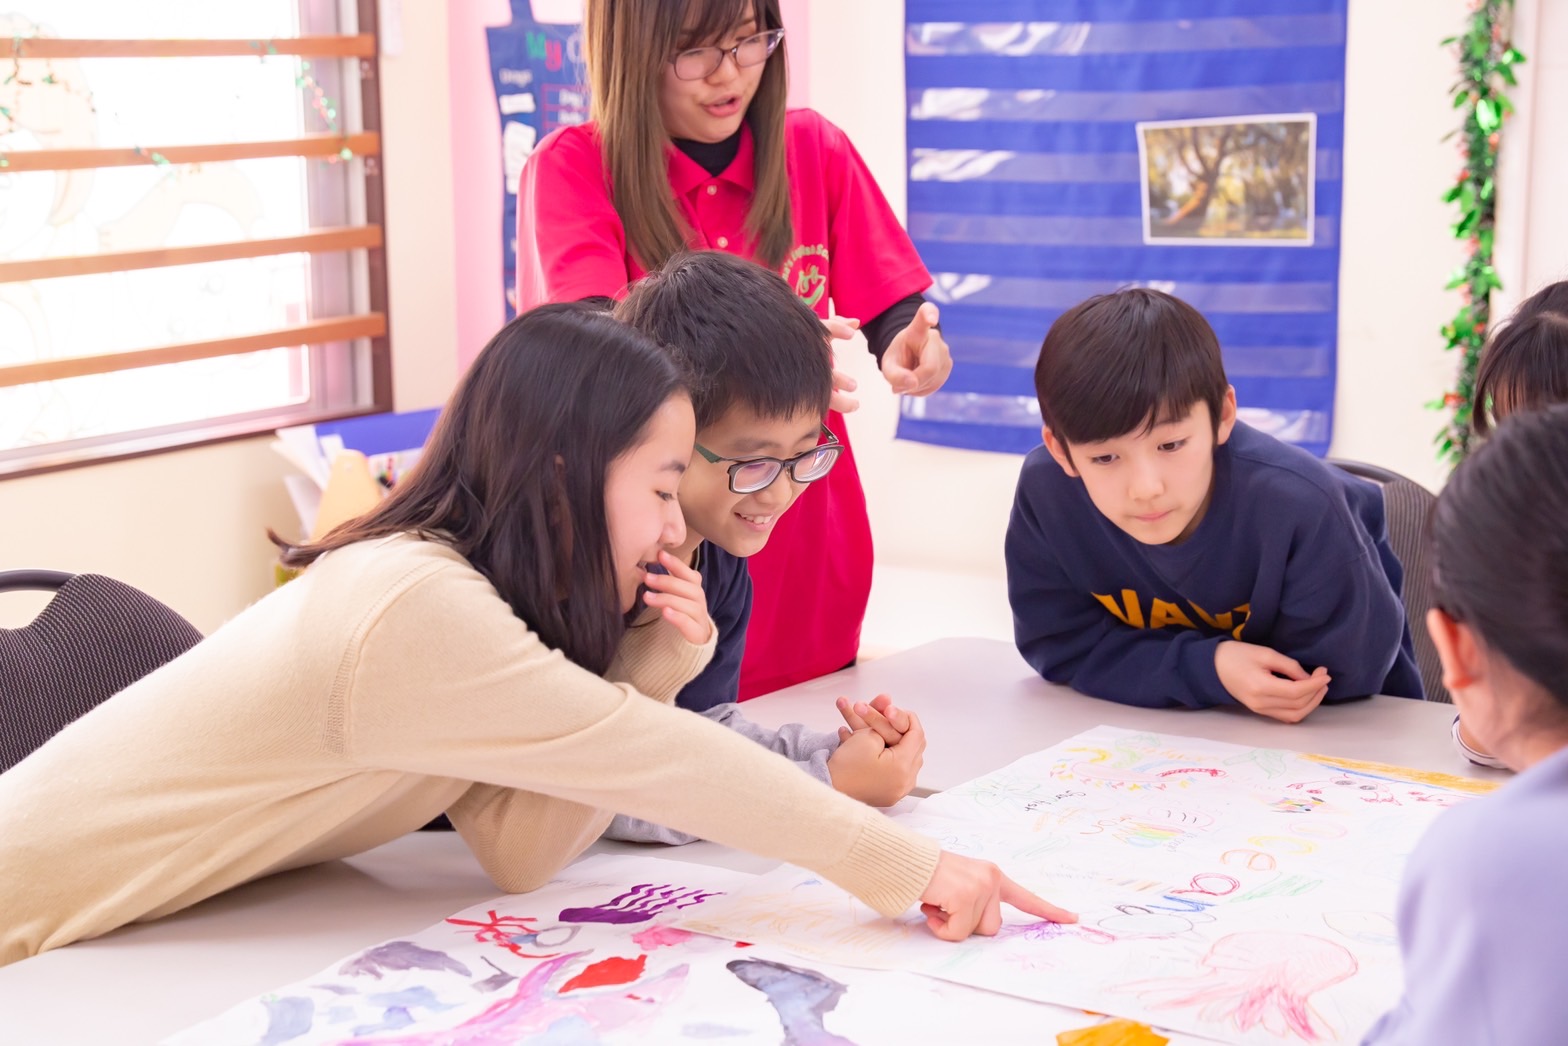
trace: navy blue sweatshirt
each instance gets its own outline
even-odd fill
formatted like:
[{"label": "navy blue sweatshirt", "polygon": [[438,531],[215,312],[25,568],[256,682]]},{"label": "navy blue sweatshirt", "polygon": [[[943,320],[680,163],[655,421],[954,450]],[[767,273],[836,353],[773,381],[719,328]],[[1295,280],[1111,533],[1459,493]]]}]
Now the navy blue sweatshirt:
[{"label": "navy blue sweatshirt", "polygon": [[740,667],[752,605],[752,586],[745,560],[729,553],[709,540],[699,546],[696,568],[701,575],[709,613],[718,635],[715,651],[709,664],[677,694],[676,705],[699,713],[737,699]]},{"label": "navy blue sweatshirt", "polygon": [[1213,655],[1220,642],[1233,638],[1272,648],[1297,660],[1308,671],[1325,665],[1332,679],[1325,701],[1334,702],[1378,693],[1420,698],[1422,690],[1400,592],[1403,569],[1388,546],[1381,489],[1319,461],[1308,453],[1238,422],[1229,440],[1215,450],[1214,485],[1206,515],[1181,545],[1144,545],[1121,530],[1095,508],[1081,480],[1067,475],[1042,445],[1025,459],[1006,538],[1005,555],[1016,643],[1025,660],[1047,680],[1120,703],[1152,707],[1236,705],[1216,674]]}]

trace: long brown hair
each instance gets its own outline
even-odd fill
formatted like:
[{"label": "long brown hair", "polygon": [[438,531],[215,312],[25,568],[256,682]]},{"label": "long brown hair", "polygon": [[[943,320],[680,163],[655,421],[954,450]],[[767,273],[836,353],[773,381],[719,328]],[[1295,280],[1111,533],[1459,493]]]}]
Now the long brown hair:
[{"label": "long brown hair", "polygon": [[[670,256],[689,246],[690,232],[669,186],[666,150],[670,141],[658,108],[659,87],[671,57],[680,50],[713,42],[753,15],[761,32],[783,27],[778,0],[586,0],[583,25],[585,57],[591,94],[591,116],[597,127],[616,209],[622,221],[632,255],[646,270],[660,269]],[[755,257],[769,268],[780,268],[794,239],[784,140],[787,87],[787,44],[785,40],[765,64],[759,85],[745,115],[754,140],[754,193],[745,226]]]},{"label": "long brown hair", "polygon": [[614,568],[603,493],[610,463],[640,442],[653,413],[673,396],[686,394],[686,381],[674,357],[649,338],[585,303],[543,305],[520,315],[497,334],[474,361],[446,405],[417,464],[375,510],[335,528],[317,543],[293,545],[277,539],[285,566],[304,567],[329,551],[357,542],[406,532],[449,544],[486,578],[513,610],[549,646],[596,674],[606,670],[625,630]]}]

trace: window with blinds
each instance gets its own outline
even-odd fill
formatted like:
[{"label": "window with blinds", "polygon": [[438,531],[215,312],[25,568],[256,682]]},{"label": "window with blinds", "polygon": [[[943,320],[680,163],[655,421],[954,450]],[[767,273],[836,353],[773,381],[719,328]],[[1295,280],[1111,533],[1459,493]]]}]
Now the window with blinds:
[{"label": "window with blinds", "polygon": [[248,0],[244,5],[185,0],[137,6],[115,0],[22,0],[18,12],[0,15],[0,476],[205,442],[391,407],[382,208],[375,0]]}]

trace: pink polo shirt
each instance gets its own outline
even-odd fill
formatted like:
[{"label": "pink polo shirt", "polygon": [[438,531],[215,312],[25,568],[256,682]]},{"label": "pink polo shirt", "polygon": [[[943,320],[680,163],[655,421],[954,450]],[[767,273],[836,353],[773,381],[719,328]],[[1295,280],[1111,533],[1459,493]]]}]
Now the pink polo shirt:
[{"label": "pink polo shirt", "polygon": [[[755,595],[740,679],[740,698],[745,699],[837,670],[855,659],[871,582],[873,553],[865,500],[852,450],[847,450],[829,477],[810,486],[776,524],[766,548],[749,560]],[[790,110],[785,126],[786,153],[796,244],[780,269],[786,281],[825,319],[831,300],[837,314],[868,321],[896,302],[931,285],[931,278],[862,160],[843,132],[812,110]],[[559,129],[542,140],[523,170],[518,192],[517,307],[602,295],[615,296],[646,271],[629,255],[624,228],[613,205],[594,124]],[[753,256],[743,227],[754,189],[754,145],[748,125],[733,163],[716,178],[671,145],[668,149],[670,184],[693,234],[690,246]],[[843,417],[830,411],[828,425],[849,446]]]}]

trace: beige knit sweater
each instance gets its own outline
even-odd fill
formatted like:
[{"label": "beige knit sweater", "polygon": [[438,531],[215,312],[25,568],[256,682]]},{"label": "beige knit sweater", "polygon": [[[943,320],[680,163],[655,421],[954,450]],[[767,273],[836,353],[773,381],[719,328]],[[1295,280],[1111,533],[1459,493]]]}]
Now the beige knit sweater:
[{"label": "beige knit sweater", "polygon": [[543,645],[478,572],[447,546],[406,536],[347,547],[325,556],[301,577],[255,604],[194,649],[106,702],[0,777],[0,966],[134,921],[160,917],[259,876],[362,852],[409,832],[445,810],[486,871],[503,891],[525,891],[541,885],[597,838],[617,811],[812,869],[889,915],[915,903],[934,871],[938,846],[802,773],[786,760],[723,727],[670,705],[678,688],[706,664],[713,646],[693,647],[663,621],[629,631],[606,682]]}]

